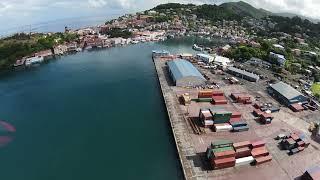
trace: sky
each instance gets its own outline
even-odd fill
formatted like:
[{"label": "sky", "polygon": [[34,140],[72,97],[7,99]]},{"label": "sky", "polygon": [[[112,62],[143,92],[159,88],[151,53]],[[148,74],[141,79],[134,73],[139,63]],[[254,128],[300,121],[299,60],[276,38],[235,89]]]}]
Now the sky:
[{"label": "sky", "polygon": [[[236,1],[238,0],[176,0],[172,1],[168,0],[0,0],[0,32],[27,25],[69,18],[73,18],[104,17],[108,17],[112,15],[120,15],[139,11],[149,9],[159,4],[171,2],[188,3],[200,4],[207,3],[214,3],[219,4],[225,2]],[[274,12],[288,12],[297,14],[318,19],[320,19],[320,13],[318,13],[318,9],[320,9],[320,0],[243,0],[258,8],[262,8]]]}]

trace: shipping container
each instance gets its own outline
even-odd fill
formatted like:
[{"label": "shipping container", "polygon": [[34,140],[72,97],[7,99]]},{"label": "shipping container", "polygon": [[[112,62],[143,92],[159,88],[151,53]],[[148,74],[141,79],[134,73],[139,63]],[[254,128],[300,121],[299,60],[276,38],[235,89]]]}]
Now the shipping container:
[{"label": "shipping container", "polygon": [[230,146],[228,146],[224,147],[214,148],[212,149],[213,153],[216,152],[221,152],[225,151],[234,150],[234,148]]},{"label": "shipping container", "polygon": [[244,142],[233,143],[233,147],[236,149],[245,148],[243,147],[248,147],[252,144],[251,143],[250,141],[242,141]]},{"label": "shipping container", "polygon": [[213,155],[213,156],[215,160],[220,159],[226,158],[235,157],[235,151],[233,150],[227,150],[229,151],[215,152]]},{"label": "shipping container", "polygon": [[231,131],[233,129],[231,125],[227,123],[223,123],[221,124],[214,124],[214,130],[217,132],[227,131]]},{"label": "shipping container", "polygon": [[214,168],[217,169],[229,167],[231,167],[235,166],[236,159],[234,158],[236,157],[229,157],[231,158],[218,159],[213,161]]},{"label": "shipping container", "polygon": [[224,96],[224,95],[223,91],[217,90],[215,90],[212,92],[212,96]]},{"label": "shipping container", "polygon": [[228,122],[231,118],[232,113],[230,112],[215,112],[213,116],[214,121],[221,121]]},{"label": "shipping container", "polygon": [[229,140],[218,140],[211,143],[211,145],[212,148],[215,148],[228,147],[232,146],[233,142]]},{"label": "shipping container", "polygon": [[211,102],[212,100],[212,98],[198,98],[197,102]]},{"label": "shipping container", "polygon": [[251,149],[248,147],[242,147],[244,148],[240,148],[236,149],[236,158],[240,158],[244,157],[251,156]]},{"label": "shipping container", "polygon": [[240,122],[236,122],[230,123],[233,128],[236,127],[247,126],[247,123],[243,121],[238,121]]},{"label": "shipping container", "polygon": [[236,159],[236,166],[247,165],[249,165],[255,161],[255,159],[251,156],[247,156],[249,157],[245,157]]},{"label": "shipping container", "polygon": [[239,132],[248,131],[249,130],[249,126],[247,124],[246,126],[234,127],[233,130],[235,132]]},{"label": "shipping container", "polygon": [[251,148],[256,148],[260,147],[265,146],[265,141],[261,140],[256,140],[258,141],[252,141],[251,144]]},{"label": "shipping container", "polygon": [[241,118],[242,114],[240,112],[236,111],[235,111],[233,112],[232,113],[231,119],[232,118]]},{"label": "shipping container", "polygon": [[199,91],[198,96],[198,98],[211,98],[212,96],[212,92],[214,91],[210,90],[201,90],[203,91]]},{"label": "shipping container", "polygon": [[260,148],[256,148],[252,149],[251,154],[252,156],[256,158],[261,156],[265,156],[269,155],[269,153],[265,147],[258,147]]},{"label": "shipping container", "polygon": [[231,118],[229,121],[230,125],[232,123],[236,123],[242,121],[242,119],[240,118]]},{"label": "shipping container", "polygon": [[266,155],[268,156],[264,156],[256,158],[255,159],[256,165],[257,165],[268,162],[272,160],[272,156],[270,155]]}]

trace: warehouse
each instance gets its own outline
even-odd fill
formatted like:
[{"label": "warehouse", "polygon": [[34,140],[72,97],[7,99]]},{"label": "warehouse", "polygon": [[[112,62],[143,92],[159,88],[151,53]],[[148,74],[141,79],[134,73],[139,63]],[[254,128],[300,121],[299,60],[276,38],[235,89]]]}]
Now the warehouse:
[{"label": "warehouse", "polygon": [[206,81],[206,80],[198,70],[189,62],[185,60],[181,59],[176,59],[178,60],[175,60],[167,62],[170,74],[176,86],[186,87],[190,87],[197,86],[205,85]]},{"label": "warehouse", "polygon": [[259,76],[253,73],[248,72],[244,70],[238,69],[234,67],[228,67],[227,71],[228,73],[243,79],[245,79],[252,82],[257,82],[260,78]]},{"label": "warehouse", "polygon": [[308,102],[308,99],[304,96],[298,91],[289,85],[283,82],[279,82],[279,83],[269,85],[268,89],[268,93],[277,99],[282,103],[283,103],[288,106],[299,103],[304,104]]}]

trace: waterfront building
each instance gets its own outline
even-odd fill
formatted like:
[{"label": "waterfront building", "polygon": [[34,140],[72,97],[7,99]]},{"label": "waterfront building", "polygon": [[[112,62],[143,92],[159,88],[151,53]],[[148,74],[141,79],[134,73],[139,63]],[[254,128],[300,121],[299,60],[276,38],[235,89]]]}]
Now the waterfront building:
[{"label": "waterfront building", "polygon": [[274,84],[270,84],[268,88],[268,93],[274,97],[280,102],[288,106],[290,106],[294,104],[304,104],[308,103],[308,99],[301,93],[295,89],[291,86],[283,82],[281,82]]},{"label": "waterfront building", "polygon": [[167,63],[171,77],[176,86],[185,87],[191,87],[204,85],[206,84],[206,80],[198,70],[189,62],[185,60],[181,59],[177,59],[177,60],[170,61]]}]

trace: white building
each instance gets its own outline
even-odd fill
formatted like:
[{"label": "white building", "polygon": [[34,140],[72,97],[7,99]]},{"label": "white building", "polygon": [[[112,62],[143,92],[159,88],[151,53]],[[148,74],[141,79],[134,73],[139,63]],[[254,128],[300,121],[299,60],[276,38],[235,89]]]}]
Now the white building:
[{"label": "white building", "polygon": [[37,56],[35,57],[31,57],[26,59],[25,64],[27,66],[31,66],[29,65],[40,63],[44,61],[44,58],[41,56]]},{"label": "white building", "polygon": [[197,54],[196,57],[197,59],[206,63],[210,63],[214,61],[214,57],[211,56],[207,54]]},{"label": "white building", "polygon": [[214,59],[214,63],[218,65],[226,67],[227,66],[231,63],[231,60],[228,58],[221,56],[216,55]]}]

